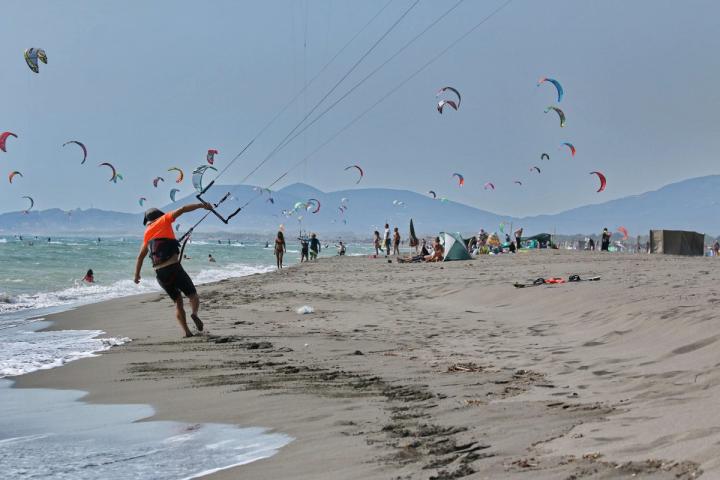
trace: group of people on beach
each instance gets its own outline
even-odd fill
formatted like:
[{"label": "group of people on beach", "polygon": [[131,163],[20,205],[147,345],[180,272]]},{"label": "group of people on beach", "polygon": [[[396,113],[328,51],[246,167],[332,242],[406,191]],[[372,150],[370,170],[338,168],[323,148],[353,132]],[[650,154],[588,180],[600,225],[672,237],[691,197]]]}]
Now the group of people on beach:
[{"label": "group of people on beach", "polygon": [[[308,237],[301,234],[298,238],[301,246],[301,256],[300,263],[307,262],[311,260],[317,260],[319,254],[322,249],[320,240],[317,237],[317,233],[313,233]],[[281,229],[277,234],[274,246],[274,252],[276,259],[276,265],[278,270],[283,269],[283,258],[285,253],[287,253],[287,247],[284,234]],[[338,253],[343,256],[345,252],[345,246],[340,242],[342,249],[342,251]]]},{"label": "group of people on beach", "polygon": [[379,256],[381,251],[385,250],[385,256],[387,257],[391,255],[390,250],[392,244],[392,255],[399,255],[400,253],[401,238],[398,227],[395,227],[391,233],[389,224],[386,223],[384,227],[384,233],[381,239],[379,231],[374,230],[373,243],[375,251],[375,255]]}]

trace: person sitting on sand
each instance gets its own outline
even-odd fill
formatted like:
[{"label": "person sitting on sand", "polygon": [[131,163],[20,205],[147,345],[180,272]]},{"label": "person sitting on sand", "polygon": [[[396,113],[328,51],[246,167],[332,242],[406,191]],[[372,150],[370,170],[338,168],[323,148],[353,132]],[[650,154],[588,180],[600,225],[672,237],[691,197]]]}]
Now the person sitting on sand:
[{"label": "person sitting on sand", "polygon": [[427,262],[438,262],[443,261],[444,255],[444,247],[441,245],[439,237],[435,237],[432,247],[433,247],[433,253],[427,256],[423,259]]},{"label": "person sitting on sand", "polygon": [[94,283],[94,273],[92,269],[89,269],[83,279],[84,282],[89,283]]},{"label": "person sitting on sand", "polygon": [[318,255],[321,249],[321,245],[319,240],[317,239],[317,235],[312,232],[310,240],[310,260],[317,260]]},{"label": "person sitting on sand", "polygon": [[379,231],[375,230],[377,231],[374,231],[374,235],[373,242],[375,250],[375,256],[377,257],[379,254],[382,247],[381,246],[381,240]]},{"label": "person sitting on sand", "polygon": [[286,243],[285,245],[284,235],[282,231],[278,231],[275,241],[274,252],[275,250],[276,261],[278,270],[283,269],[283,256],[286,251]]},{"label": "person sitting on sand", "polygon": [[427,248],[427,243],[425,238],[423,238],[421,244],[420,255],[424,257],[430,254],[429,250]]},{"label": "person sitting on sand", "polygon": [[196,289],[191,279],[180,264],[180,246],[175,236],[172,224],[177,218],[186,213],[201,209],[212,210],[212,205],[204,203],[186,205],[169,213],[165,213],[155,208],[148,209],[145,213],[143,223],[146,227],[142,246],[137,258],[135,269],[134,282],[139,283],[141,278],[140,273],[144,259],[149,253],[153,264],[158,282],[174,302],[176,307],[176,318],[186,337],[194,336],[187,326],[186,316],[183,303],[182,294],[186,294],[191,306],[191,317],[198,331],[203,331],[204,326],[198,315],[200,302]]}]

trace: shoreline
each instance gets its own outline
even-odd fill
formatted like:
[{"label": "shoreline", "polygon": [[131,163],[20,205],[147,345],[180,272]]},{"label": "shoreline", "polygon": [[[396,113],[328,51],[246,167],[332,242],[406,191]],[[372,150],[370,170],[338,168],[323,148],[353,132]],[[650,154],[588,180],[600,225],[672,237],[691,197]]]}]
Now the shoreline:
[{"label": "shoreline", "polygon": [[[360,257],[331,258],[274,272],[224,280],[198,287],[208,335],[182,341],[169,300],[155,292],[87,305],[46,317],[55,329],[101,329],[111,336],[129,336],[133,342],[63,366],[12,378],[15,388],[39,387],[88,391],[84,403],[150,404],[155,410],[154,420],[258,426],[296,438],[272,457],[204,476],[208,479],[255,478],[496,478],[585,476],[590,470],[614,479],[634,471],[648,478],[691,478],[720,468],[707,447],[698,449],[699,441],[709,445],[718,434],[692,414],[708,407],[716,375],[710,373],[713,332],[695,318],[709,313],[716,295],[710,286],[719,280],[705,259],[635,255],[605,255],[583,252],[537,252],[463,262],[405,265]],[[602,281],[518,290],[511,287],[512,281],[573,274],[602,276]],[[672,294],[687,284],[694,289],[682,303],[692,303],[692,315],[687,319],[688,308],[677,309]],[[661,416],[681,415],[685,424],[670,440]],[[306,304],[315,307],[315,314],[299,316],[294,309]],[[653,317],[658,311],[669,311],[668,318]],[[689,383],[695,375],[704,376],[698,385]],[[701,283],[692,277],[705,267]],[[662,330],[674,325],[672,339]],[[675,385],[687,376],[689,385]]]}]

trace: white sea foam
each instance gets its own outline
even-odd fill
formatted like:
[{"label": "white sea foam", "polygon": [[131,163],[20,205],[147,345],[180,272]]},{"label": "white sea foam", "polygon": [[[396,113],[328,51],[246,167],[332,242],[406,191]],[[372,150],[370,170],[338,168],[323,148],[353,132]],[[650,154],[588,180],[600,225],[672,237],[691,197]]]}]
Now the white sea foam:
[{"label": "white sea foam", "polygon": [[[64,306],[68,307],[99,302],[116,298],[145,293],[155,292],[161,290],[154,278],[144,278],[139,285],[130,280],[123,280],[107,285],[99,283],[91,284],[76,281],[72,287],[56,291],[27,294],[9,295],[0,291],[0,314],[29,309],[44,309]],[[241,264],[230,264],[222,267],[205,269],[192,274],[193,279],[196,284],[205,284],[233,277],[238,277],[267,272],[273,269],[268,266],[252,266]]]},{"label": "white sea foam", "polygon": [[98,330],[73,330],[38,332],[40,328],[46,326],[47,322],[36,322],[29,325],[22,325],[4,329],[0,338],[0,378],[8,376],[16,376],[39,370],[54,368],[75,360],[94,356],[99,352],[106,350],[114,346],[126,343],[131,340],[125,337],[121,338],[112,337],[97,338],[105,332]]},{"label": "white sea foam", "polygon": [[0,470],[3,478],[14,479],[28,478],[62,480],[87,480],[101,478],[120,480],[144,478],[159,480],[191,479],[271,456],[293,439],[285,435],[267,432],[260,428],[240,428],[232,425],[212,424],[189,424],[161,421],[138,421],[153,415],[153,409],[146,405],[115,405],[89,404],[79,401],[85,392],[61,390],[7,388],[7,383],[0,382],[0,402],[3,406],[3,414],[0,418]]}]

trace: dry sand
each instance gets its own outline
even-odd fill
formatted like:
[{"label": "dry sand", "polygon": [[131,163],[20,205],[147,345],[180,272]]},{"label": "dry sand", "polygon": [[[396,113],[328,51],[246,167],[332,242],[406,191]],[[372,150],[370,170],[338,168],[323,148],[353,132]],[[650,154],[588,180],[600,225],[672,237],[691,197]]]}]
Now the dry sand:
[{"label": "dry sand", "polygon": [[[720,328],[716,323],[718,272],[715,259],[548,251],[439,264],[400,264],[364,258],[333,258],[276,273],[219,282],[200,288],[208,336],[180,340],[170,301],[158,294],[115,300],[56,315],[54,328],[101,328],[113,336],[130,336],[134,341],[95,358],[20,377],[19,386],[84,389],[90,402],[149,403],[157,409],[156,419],[262,426],[292,435],[296,440],[271,458],[209,476],[213,479],[390,479],[631,478],[720,478],[720,410],[714,397],[720,383],[718,344]],[[513,281],[572,274],[602,276],[601,281],[514,289]],[[294,309],[308,303],[316,313],[299,316]]]}]

